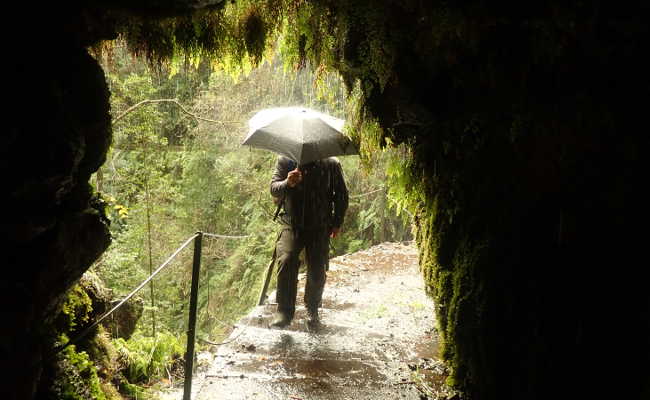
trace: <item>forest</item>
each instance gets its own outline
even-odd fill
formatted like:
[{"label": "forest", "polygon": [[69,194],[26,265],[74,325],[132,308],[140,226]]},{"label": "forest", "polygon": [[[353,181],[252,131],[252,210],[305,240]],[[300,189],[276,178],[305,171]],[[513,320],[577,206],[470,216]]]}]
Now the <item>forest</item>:
[{"label": "forest", "polygon": [[[113,140],[105,164],[90,178],[109,216],[112,244],[83,277],[105,287],[112,302],[119,301],[163,263],[185,240],[197,231],[216,234],[203,240],[198,306],[197,347],[225,339],[238,319],[256,304],[264,274],[270,259],[279,226],[273,219],[275,207],[268,189],[277,154],[240,145],[248,129],[247,122],[259,109],[297,104],[343,118],[355,95],[347,92],[339,76],[306,68],[295,69],[277,52],[254,68],[219,64],[207,59],[183,57],[164,63],[152,63],[131,53],[119,40],[94,52],[105,72],[111,95]],[[104,323],[99,332],[105,357],[91,361],[98,365],[100,386],[93,395],[108,398],[154,397],[149,388],[181,382],[192,268],[192,250],[184,250],[127,304],[132,310],[130,330],[124,332],[123,323]],[[381,152],[340,157],[350,195],[350,204],[341,234],[331,241],[331,257],[360,250],[381,242],[412,240],[411,213],[391,198],[387,178],[397,173],[400,160],[399,148]],[[83,357],[87,352],[70,350],[62,357]],[[71,295],[67,304],[72,307],[76,300]],[[83,296],[78,286],[71,292]],[[65,386],[53,391],[66,392]],[[59,338],[64,344],[69,338]]]}]

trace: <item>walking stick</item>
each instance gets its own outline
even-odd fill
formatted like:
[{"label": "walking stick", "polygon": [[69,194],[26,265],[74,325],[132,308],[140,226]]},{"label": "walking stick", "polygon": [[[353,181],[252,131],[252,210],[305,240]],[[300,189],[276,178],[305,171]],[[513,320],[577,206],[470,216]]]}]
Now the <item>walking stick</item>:
[{"label": "walking stick", "polygon": [[[274,264],[276,259],[277,243],[280,236],[279,236],[274,245],[274,249],[270,263],[268,264],[263,286],[262,287],[259,296],[258,302],[258,306],[263,304],[266,299],[266,295],[272,274]],[[273,221],[276,220],[283,205],[286,197],[287,196],[283,196],[277,203],[277,207],[273,217]]]},{"label": "walking stick", "polygon": [[258,305],[262,305],[266,299],[266,293],[269,285],[273,270],[273,268],[276,258],[276,250],[274,247],[272,258],[267,268],[265,279],[259,296]]}]

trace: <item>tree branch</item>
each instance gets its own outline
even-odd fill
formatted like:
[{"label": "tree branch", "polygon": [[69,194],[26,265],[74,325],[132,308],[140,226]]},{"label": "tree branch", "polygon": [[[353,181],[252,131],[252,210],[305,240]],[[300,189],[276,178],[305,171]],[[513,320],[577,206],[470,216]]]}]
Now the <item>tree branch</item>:
[{"label": "tree branch", "polygon": [[355,195],[350,195],[349,198],[357,198],[365,196],[378,192],[383,191],[384,189],[382,186],[381,188],[364,193]]},{"label": "tree branch", "polygon": [[202,121],[221,124],[233,124],[240,123],[240,121],[220,121],[204,118],[196,115],[188,111],[184,106],[179,103],[177,99],[148,99],[139,102],[129,108],[113,119],[113,125],[125,116],[141,106],[148,104],[167,102],[172,103],[176,105],[186,114],[198,121]]}]

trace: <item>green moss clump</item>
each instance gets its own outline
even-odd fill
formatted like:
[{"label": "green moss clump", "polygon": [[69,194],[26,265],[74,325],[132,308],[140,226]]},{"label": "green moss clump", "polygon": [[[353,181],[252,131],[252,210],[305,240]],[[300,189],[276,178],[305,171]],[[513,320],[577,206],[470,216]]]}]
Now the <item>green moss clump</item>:
[{"label": "green moss clump", "polygon": [[252,57],[254,64],[258,64],[261,60],[266,47],[267,29],[266,23],[257,9],[251,8],[249,12],[244,15],[242,23],[241,22],[243,33],[245,46],[248,54]]},{"label": "green moss clump", "polygon": [[93,302],[93,298],[99,299],[96,294],[89,291],[103,289],[92,285],[100,285],[94,277],[83,277],[81,283],[77,284],[70,289],[61,304],[57,315],[53,320],[50,330],[51,340],[59,346],[68,344],[56,355],[45,369],[40,391],[42,398],[65,399],[96,399],[105,400],[122,399],[111,382],[117,373],[117,354],[104,329],[100,326],[77,343],[70,345],[69,341],[74,338],[89,324],[94,317],[94,307],[101,307]]},{"label": "green moss clump", "polygon": [[92,301],[82,286],[77,284],[70,289],[66,298],[61,307],[60,312],[57,318],[56,323],[58,331],[66,335],[70,335],[72,332],[76,332],[79,326],[88,322],[92,311]]},{"label": "green moss clump", "polygon": [[[156,338],[143,336],[137,333],[127,341],[121,338],[112,339],[102,326],[98,325],[93,331],[76,343],[70,344],[57,354],[46,368],[40,390],[40,397],[45,398],[74,400],[79,399],[118,400],[125,396],[129,398],[151,398],[145,386],[172,373],[176,375],[182,375],[184,345],[178,337],[167,332],[159,332]],[[67,344],[89,325],[95,317],[94,308],[105,308],[106,304],[94,304],[106,300],[103,285],[97,276],[90,274],[81,279],[80,283],[71,288],[60,306],[60,311],[54,319],[50,333],[58,346]]]},{"label": "green moss clump", "polygon": [[[96,368],[85,351],[79,351],[75,345],[69,345],[58,355],[53,370],[52,383],[48,391],[53,398],[68,399],[105,399],[97,373]],[[76,285],[70,289],[66,298],[62,304],[58,316],[55,321],[59,335],[59,343],[65,343],[69,341],[69,336],[77,332],[79,327],[88,322],[92,309],[92,301],[81,285]]]},{"label": "green moss clump", "polygon": [[101,383],[97,374],[97,370],[86,352],[78,352],[74,345],[69,345],[60,355],[57,364],[57,378],[52,386],[50,390],[55,399],[74,400],[84,400],[89,399],[106,400]]}]

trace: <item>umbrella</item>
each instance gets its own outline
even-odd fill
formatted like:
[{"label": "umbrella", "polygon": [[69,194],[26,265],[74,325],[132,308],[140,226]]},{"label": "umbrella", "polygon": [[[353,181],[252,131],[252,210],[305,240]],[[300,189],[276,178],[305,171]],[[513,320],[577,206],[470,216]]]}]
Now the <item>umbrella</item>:
[{"label": "umbrella", "polygon": [[342,132],[344,121],[326,114],[310,109],[302,107],[279,107],[260,110],[249,121],[249,131],[242,144],[275,152],[293,159],[300,165],[332,156],[359,154],[350,140]]}]

